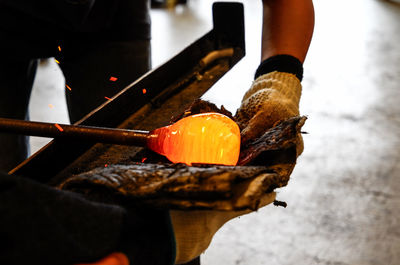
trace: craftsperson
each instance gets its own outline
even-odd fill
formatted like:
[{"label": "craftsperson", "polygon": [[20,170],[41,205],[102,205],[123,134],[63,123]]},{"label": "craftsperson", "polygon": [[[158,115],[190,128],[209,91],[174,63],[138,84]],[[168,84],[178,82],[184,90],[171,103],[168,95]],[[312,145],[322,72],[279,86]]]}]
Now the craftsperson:
[{"label": "craftsperson", "polygon": [[[78,194],[59,190],[19,177],[0,173],[0,264],[88,264],[109,265],[170,264],[187,262],[199,256],[208,246],[215,232],[227,221],[246,212],[188,211],[167,211],[131,208],[111,203],[94,202]],[[104,95],[111,96],[151,68],[149,0],[121,1],[93,0],[0,0],[0,118],[28,119],[28,104],[39,58],[54,57],[58,60],[68,86],[72,90],[66,89],[67,104],[71,123],[76,122],[104,101]],[[242,104],[236,115],[245,141],[251,139],[279,120],[298,115],[304,61],[310,44],[314,23],[314,14],[312,0],[263,0],[263,30],[261,63],[256,71],[255,80],[243,98]],[[7,172],[25,159],[28,154],[27,137],[4,134],[0,134],[0,170]],[[110,87],[108,78],[114,75],[119,77],[115,85]],[[262,204],[266,205],[274,200],[274,195],[266,195]],[[302,151],[301,137],[299,137],[298,154]]]}]

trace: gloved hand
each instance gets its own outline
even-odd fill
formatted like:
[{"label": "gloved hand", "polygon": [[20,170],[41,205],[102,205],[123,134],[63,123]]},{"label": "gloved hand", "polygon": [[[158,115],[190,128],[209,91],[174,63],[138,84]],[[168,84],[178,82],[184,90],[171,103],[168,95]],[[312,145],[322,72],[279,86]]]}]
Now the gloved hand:
[{"label": "gloved hand", "polygon": [[118,252],[114,252],[100,260],[96,262],[92,263],[76,264],[77,265],[129,265],[129,261],[126,255],[122,253]]},{"label": "gloved hand", "polygon": [[[176,264],[186,263],[197,257],[207,249],[215,233],[228,221],[236,217],[252,212],[251,210],[237,211],[215,211],[209,210],[187,211],[171,210],[170,213],[174,231],[176,243]],[[271,203],[275,200],[275,193],[268,193],[260,200],[260,208]]]},{"label": "gloved hand", "polygon": [[[281,121],[299,115],[299,102],[301,94],[301,85],[299,80],[295,75],[287,73],[275,71],[258,77],[243,97],[242,103],[235,116],[241,130],[242,138],[242,143],[258,137],[262,135],[265,131]],[[251,212],[250,210],[225,212],[221,211],[180,211],[172,210],[170,213],[175,235],[177,246],[176,264],[187,262],[195,258],[205,251],[209,245],[214,234],[228,221],[234,218]],[[275,193],[265,194],[261,201],[260,208],[275,201]],[[298,136],[297,155],[300,155],[303,149],[303,143],[300,133]]]},{"label": "gloved hand", "polygon": [[[299,115],[299,104],[302,86],[299,79],[293,74],[275,71],[260,76],[255,80],[250,88],[243,97],[241,105],[236,114],[235,117],[241,130],[242,139],[242,143],[261,136],[265,131],[278,123],[291,117]],[[302,135],[298,134],[297,155],[300,155],[303,149]]]}]

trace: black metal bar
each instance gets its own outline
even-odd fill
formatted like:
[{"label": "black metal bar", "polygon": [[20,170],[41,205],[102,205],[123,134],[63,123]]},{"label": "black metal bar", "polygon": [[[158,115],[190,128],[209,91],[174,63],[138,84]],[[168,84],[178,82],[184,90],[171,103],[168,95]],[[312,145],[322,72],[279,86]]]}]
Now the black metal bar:
[{"label": "black metal bar", "polygon": [[243,4],[236,2],[217,2],[213,4],[213,16],[214,32],[216,35],[216,40],[221,49],[225,46],[240,47],[245,51],[245,38],[243,38],[245,32],[244,21],[244,9]]},{"label": "black metal bar", "polygon": [[88,126],[70,125],[53,123],[37,122],[19,120],[0,118],[0,131],[3,132],[13,133],[34,136],[70,139],[94,143],[105,143],[127,145],[146,146],[149,131],[132,130],[122,129],[116,129],[97,127]]}]

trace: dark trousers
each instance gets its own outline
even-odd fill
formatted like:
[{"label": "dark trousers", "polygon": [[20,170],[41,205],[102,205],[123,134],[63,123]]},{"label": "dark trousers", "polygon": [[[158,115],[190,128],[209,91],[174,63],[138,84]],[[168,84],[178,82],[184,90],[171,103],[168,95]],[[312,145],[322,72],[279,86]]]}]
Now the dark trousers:
[{"label": "dark trousers", "polygon": [[[108,99],[104,97],[111,97],[150,69],[151,63],[150,40],[120,41],[79,41],[75,40],[69,41],[48,41],[42,40],[38,42],[23,42],[15,41],[15,45],[9,43],[0,47],[0,117],[18,119],[29,119],[28,107],[30,95],[38,64],[38,59],[53,56],[59,61],[59,65],[65,77],[66,82],[65,93],[71,124],[77,121]],[[19,135],[0,133],[0,170],[9,171],[25,159],[29,152],[29,146],[28,137]]]}]

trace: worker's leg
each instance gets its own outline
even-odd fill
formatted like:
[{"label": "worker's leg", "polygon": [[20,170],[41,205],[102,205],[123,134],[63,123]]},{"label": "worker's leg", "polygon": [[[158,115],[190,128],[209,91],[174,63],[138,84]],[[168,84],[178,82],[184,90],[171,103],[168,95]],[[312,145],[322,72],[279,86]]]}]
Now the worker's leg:
[{"label": "worker's leg", "polygon": [[86,43],[72,42],[66,43],[62,49],[60,60],[60,66],[65,76],[67,88],[66,95],[71,123],[76,122],[124,88],[149,70],[151,66],[150,41],[146,40],[136,40],[134,41],[106,42],[100,43]]},{"label": "worker's leg", "polygon": [[[4,118],[21,119],[27,119],[28,115],[28,109],[29,99],[36,71],[37,67],[37,60],[27,59],[21,59],[16,57],[3,54],[0,61],[0,117]],[[8,171],[15,167],[27,157],[29,145],[28,137],[19,135],[0,133],[0,170]]]}]

